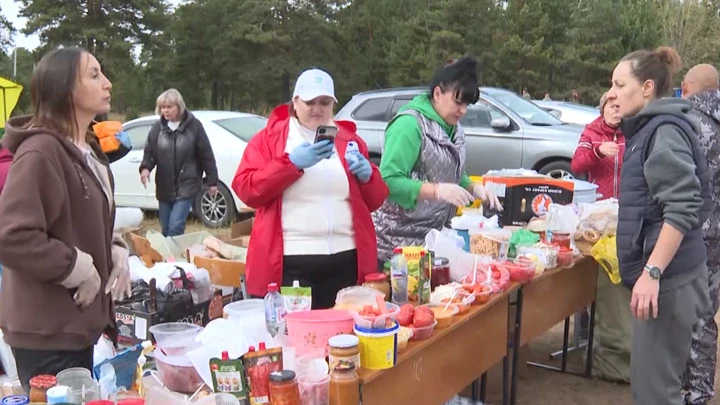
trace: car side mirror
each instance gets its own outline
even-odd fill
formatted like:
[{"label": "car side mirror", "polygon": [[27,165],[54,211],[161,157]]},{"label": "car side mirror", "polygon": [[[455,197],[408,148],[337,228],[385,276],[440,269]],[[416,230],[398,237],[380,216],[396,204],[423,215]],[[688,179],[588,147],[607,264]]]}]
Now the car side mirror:
[{"label": "car side mirror", "polygon": [[511,124],[510,120],[508,117],[505,116],[492,119],[490,124],[493,129],[500,130],[506,130],[510,128]]}]

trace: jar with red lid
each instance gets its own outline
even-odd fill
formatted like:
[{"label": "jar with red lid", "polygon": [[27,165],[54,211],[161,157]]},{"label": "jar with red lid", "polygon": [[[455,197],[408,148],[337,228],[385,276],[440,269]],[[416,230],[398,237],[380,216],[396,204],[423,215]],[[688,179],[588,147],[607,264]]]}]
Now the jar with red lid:
[{"label": "jar with red lid", "polygon": [[30,402],[40,402],[42,403],[47,402],[47,390],[57,385],[57,378],[52,375],[39,375],[34,377],[29,380],[30,390],[29,396]]},{"label": "jar with red lid", "polygon": [[391,296],[391,291],[387,276],[383,273],[373,273],[366,276],[363,286],[375,289],[379,291],[385,295],[385,300],[390,302]]},{"label": "jar with red lid", "polygon": [[295,372],[288,370],[283,370],[270,373],[269,378],[269,394],[270,402],[274,405],[302,405],[301,401],[298,381],[297,381]]},{"label": "jar with red lid", "polygon": [[442,257],[435,257],[433,260],[433,265],[431,271],[431,290],[434,290],[438,286],[449,284],[451,282],[450,277],[450,266],[449,259]]},{"label": "jar with red lid", "polygon": [[569,247],[562,246],[559,251],[557,262],[560,267],[572,265],[573,259],[573,250]]}]

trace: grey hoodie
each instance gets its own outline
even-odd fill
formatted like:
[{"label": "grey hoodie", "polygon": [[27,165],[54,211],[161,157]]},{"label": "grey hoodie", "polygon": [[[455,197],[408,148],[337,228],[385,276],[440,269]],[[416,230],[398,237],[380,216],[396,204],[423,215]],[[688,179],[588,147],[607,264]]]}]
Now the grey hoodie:
[{"label": "grey hoodie", "polygon": [[[703,204],[701,196],[701,184],[695,173],[696,169],[691,143],[681,129],[673,125],[663,125],[658,128],[644,166],[645,177],[653,196],[663,208],[664,220],[684,234],[698,226],[699,218],[699,211]],[[666,98],[651,103],[635,117],[641,121],[644,117],[651,118],[658,115],[667,114],[679,117],[690,123],[697,132],[699,128],[698,120],[689,114],[692,108],[691,103],[686,100],[674,98]]]}]

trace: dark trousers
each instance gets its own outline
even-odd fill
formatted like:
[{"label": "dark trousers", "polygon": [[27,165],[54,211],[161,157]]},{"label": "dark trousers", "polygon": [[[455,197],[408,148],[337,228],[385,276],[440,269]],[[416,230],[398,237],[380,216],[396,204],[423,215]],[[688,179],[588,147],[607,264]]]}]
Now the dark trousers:
[{"label": "dark trousers", "polygon": [[185,199],[172,202],[166,202],[160,201],[158,214],[161,224],[163,236],[176,236],[183,235],[185,232],[186,221],[192,207],[193,199]]},{"label": "dark trousers", "polygon": [[300,255],[284,256],[282,286],[291,286],[296,279],[302,287],[312,287],[312,309],[325,309],[334,307],[337,292],[344,288],[357,284],[358,267],[357,250],[352,250],[330,255]]},{"label": "dark trousers", "polygon": [[94,346],[78,351],[35,350],[27,349],[12,348],[13,355],[15,358],[18,376],[24,390],[28,393],[30,389],[29,380],[38,375],[54,375],[68,368],[79,367],[92,371],[93,364]]}]

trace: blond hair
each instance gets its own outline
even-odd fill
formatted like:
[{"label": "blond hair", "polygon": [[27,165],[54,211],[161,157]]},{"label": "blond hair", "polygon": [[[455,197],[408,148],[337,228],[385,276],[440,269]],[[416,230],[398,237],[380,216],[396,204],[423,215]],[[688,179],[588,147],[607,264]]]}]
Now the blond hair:
[{"label": "blond hair", "polygon": [[159,115],[161,106],[166,105],[176,105],[179,110],[179,115],[181,118],[185,111],[186,107],[182,96],[178,90],[172,88],[167,90],[158,96],[156,103],[155,114]]}]

